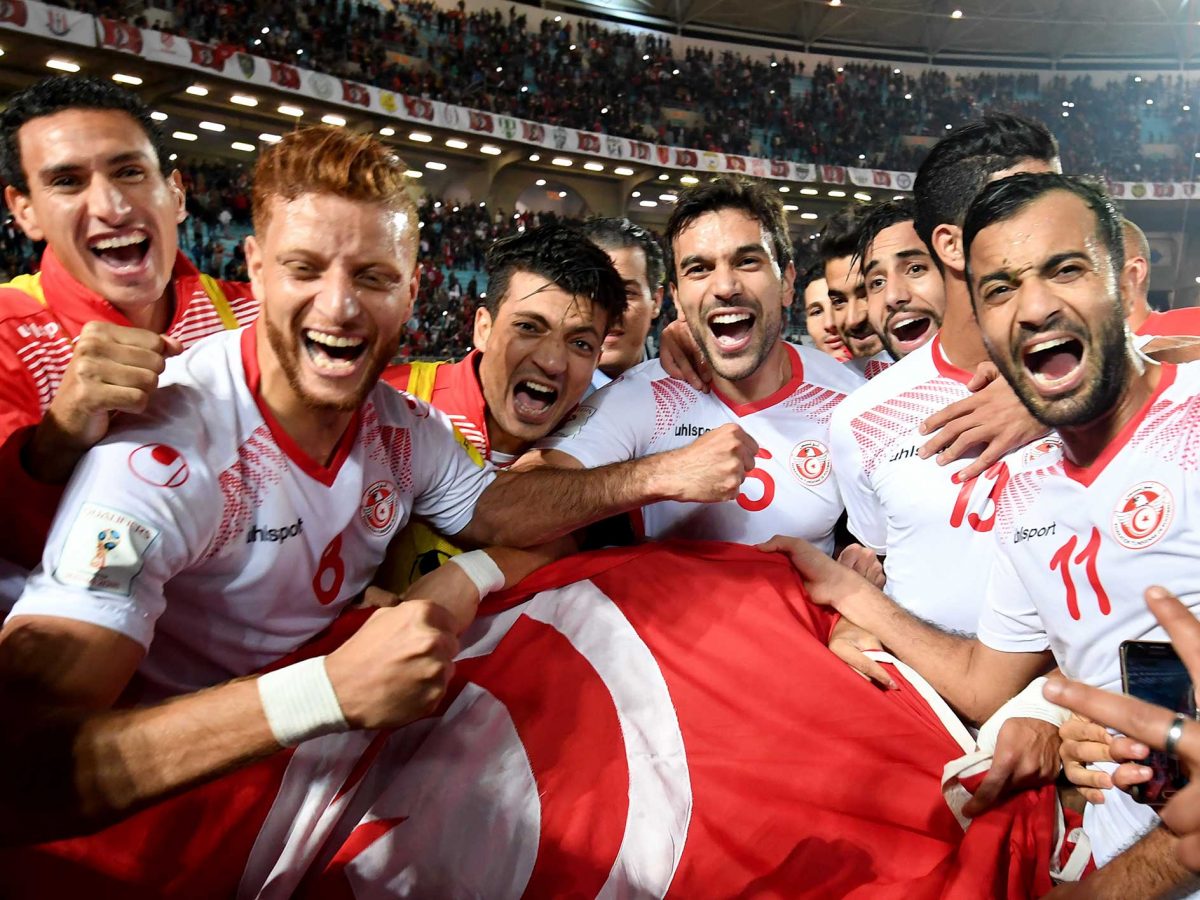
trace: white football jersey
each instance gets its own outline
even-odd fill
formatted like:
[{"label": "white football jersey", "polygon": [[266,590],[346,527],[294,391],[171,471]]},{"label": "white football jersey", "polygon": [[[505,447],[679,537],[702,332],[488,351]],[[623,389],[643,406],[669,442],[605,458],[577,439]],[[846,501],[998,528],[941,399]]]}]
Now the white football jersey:
[{"label": "white football jersey", "polygon": [[368,584],[392,537],[413,514],[451,536],[471,521],[476,500],[495,475],[471,461],[444,415],[382,383],[372,390],[326,467],[316,464],[300,450],[257,398],[258,375],[254,327],[210,337],[169,362],[147,414],[126,419],[79,464],[60,506],[39,571],[31,579],[11,614],[59,616],[92,623],[124,634],[148,649],[140,667],[147,698],[191,691],[253,672],[285,655],[322,630]]},{"label": "white football jersey", "polygon": [[896,362],[886,350],[882,350],[871,357],[859,358],[852,358],[843,363],[844,366],[855,371],[862,379],[871,380],[890,367]]},{"label": "white football jersey", "polygon": [[[1051,649],[1059,666],[1070,677],[1107,690],[1121,691],[1119,648],[1124,640],[1168,640],[1144,602],[1144,589],[1157,583],[1173,591],[1193,612],[1200,613],[1200,525],[1190,504],[1200,504],[1200,362],[1177,367],[1164,365],[1156,392],[1095,463],[1085,468],[1074,466],[1058,452],[1024,461],[1024,467],[1015,468],[999,504],[995,537],[998,547],[979,627],[979,640],[998,650],[1024,652]],[[1098,863],[1107,861],[1154,819],[1150,811],[1113,789],[1102,806],[1089,806],[1084,822]]]},{"label": "white football jersey", "polygon": [[639,365],[589,397],[557,432],[537,445],[567,453],[588,469],[684,447],[703,434],[728,423],[739,424],[759,445],[757,466],[748,473],[737,500],[714,504],[661,502],[641,509],[641,525],[647,538],[713,539],[752,544],[783,534],[803,537],[832,553],[833,529],[842,511],[828,450],[828,421],[833,410],[862,380],[825,354],[787,344],[793,375],[786,385],[760,402],[736,406],[714,389],[707,395],[668,375],[656,359]]},{"label": "white football jersey", "polygon": [[994,545],[989,534],[995,524],[995,500],[1007,479],[1007,467],[1001,462],[968,483],[956,484],[952,478],[977,456],[977,452],[946,466],[918,457],[918,450],[929,438],[917,430],[925,418],[970,395],[966,387],[972,375],[947,361],[938,335],[931,341],[882,372],[849,397],[833,416],[830,439],[832,456],[851,532],[866,546],[885,556],[886,593],[914,614],[945,629],[974,634]]}]

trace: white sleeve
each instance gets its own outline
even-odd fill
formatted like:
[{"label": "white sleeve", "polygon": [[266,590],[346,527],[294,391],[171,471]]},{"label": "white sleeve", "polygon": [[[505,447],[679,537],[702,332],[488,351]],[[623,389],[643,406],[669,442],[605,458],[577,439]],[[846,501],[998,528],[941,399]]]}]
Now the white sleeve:
[{"label": "white sleeve", "polygon": [[649,454],[655,420],[655,407],[650,383],[644,379],[619,378],[590,395],[554,433],[535,444],[536,449],[556,450],[574,458],[586,469],[639,458]]},{"label": "white sleeve", "polygon": [[978,639],[990,648],[1007,652],[1039,652],[1050,648],[1050,643],[1041,618],[1032,597],[1016,571],[1011,560],[1002,547],[998,546],[993,556],[977,632]]},{"label": "white sleeve", "polygon": [[201,558],[213,540],[222,507],[221,491],[197,454],[180,454],[184,479],[177,484],[155,485],[132,474],[132,455],[158,448],[146,431],[110,438],[87,453],[75,471],[54,520],[43,555],[42,566],[30,578],[10,615],[56,616],[94,624],[121,633],[148,649],[157,621],[166,607],[165,586],[173,576]]},{"label": "white sleeve", "polygon": [[411,429],[413,436],[414,513],[442,535],[452,536],[463,530],[471,521],[478,499],[496,477],[496,469],[486,461],[482,465],[473,458],[458,437],[450,420],[441,412],[425,404],[420,404],[421,413],[413,422]]},{"label": "white sleeve", "polygon": [[858,442],[854,438],[852,425],[853,413],[844,403],[834,411],[830,425],[830,449],[832,465],[844,506],[847,510],[849,531],[876,554],[887,554],[887,520],[881,504],[866,474]]}]

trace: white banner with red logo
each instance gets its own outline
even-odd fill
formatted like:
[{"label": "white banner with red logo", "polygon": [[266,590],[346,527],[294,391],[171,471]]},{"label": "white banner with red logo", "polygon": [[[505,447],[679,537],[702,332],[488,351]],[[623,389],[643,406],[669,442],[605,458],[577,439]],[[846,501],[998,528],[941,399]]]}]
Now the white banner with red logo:
[{"label": "white banner with red logo", "polygon": [[94,19],[91,15],[30,0],[0,0],[0,28],[14,29],[44,37],[89,46],[96,46]]},{"label": "white banner with red logo", "polygon": [[[742,173],[759,178],[904,192],[912,190],[914,173],[795,162],[668,146],[536,122],[396,93],[281,62],[262,59],[228,45],[212,45],[110,19],[99,18],[30,0],[0,0],[0,28],[14,29],[56,39],[131,53],[152,61],[202,72],[238,83],[293,93],[298,96],[417,124],[530,145],[554,152],[589,154],[616,163],[642,164],[671,169],[717,173]],[[1197,192],[1197,183],[1109,182],[1115,198],[1123,200],[1190,200]]]}]

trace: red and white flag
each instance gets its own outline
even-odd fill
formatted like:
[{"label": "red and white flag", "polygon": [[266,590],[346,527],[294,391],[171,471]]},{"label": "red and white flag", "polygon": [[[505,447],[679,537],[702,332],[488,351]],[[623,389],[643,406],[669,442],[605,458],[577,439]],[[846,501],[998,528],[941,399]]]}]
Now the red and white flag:
[{"label": "red and white flag", "polygon": [[[1018,795],[963,829],[941,797],[942,767],[964,751],[927,702],[896,672],[901,690],[881,692],[826,650],[830,614],[809,604],[794,572],[784,558],[729,544],[655,544],[573,557],[543,569],[514,590],[489,598],[465,638],[451,694],[436,715],[394,732],[328,735],[152,808],[93,837],[28,848],[1,859],[7,896],[317,897],[332,900],[385,896],[736,896],[903,898],[1030,897],[1046,892],[1055,813],[1052,789]],[[326,652],[363,620],[352,613],[303,655]]]}]

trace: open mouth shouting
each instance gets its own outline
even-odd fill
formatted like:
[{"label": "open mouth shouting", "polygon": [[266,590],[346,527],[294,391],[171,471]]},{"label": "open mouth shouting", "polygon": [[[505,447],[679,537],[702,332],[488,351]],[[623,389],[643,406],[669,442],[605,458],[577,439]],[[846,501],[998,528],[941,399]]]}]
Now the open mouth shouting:
[{"label": "open mouth shouting", "polygon": [[746,309],[737,309],[723,308],[715,311],[707,317],[707,325],[713,336],[716,347],[721,353],[734,354],[746,348],[751,342],[757,317],[754,312]]},{"label": "open mouth shouting", "polygon": [[1079,386],[1085,376],[1085,345],[1082,339],[1074,335],[1062,333],[1050,336],[1039,335],[1024,344],[1020,351],[1020,361],[1035,389],[1045,398],[1067,393]]},{"label": "open mouth shouting", "polygon": [[114,274],[127,276],[139,274],[144,270],[151,244],[150,236],[139,228],[122,233],[95,236],[88,239],[87,246],[92,255],[104,266]]},{"label": "open mouth shouting", "polygon": [[366,353],[368,342],[364,337],[333,334],[309,328],[302,331],[302,341],[310,361],[319,373],[326,376],[339,377],[353,374]]},{"label": "open mouth shouting", "polygon": [[543,380],[535,379],[522,379],[515,384],[512,391],[512,404],[518,418],[527,424],[543,424],[553,412],[560,393],[559,389]]},{"label": "open mouth shouting", "polygon": [[914,312],[901,312],[890,318],[886,326],[893,345],[901,356],[919,348],[931,337],[935,324],[933,318],[927,314]]}]

